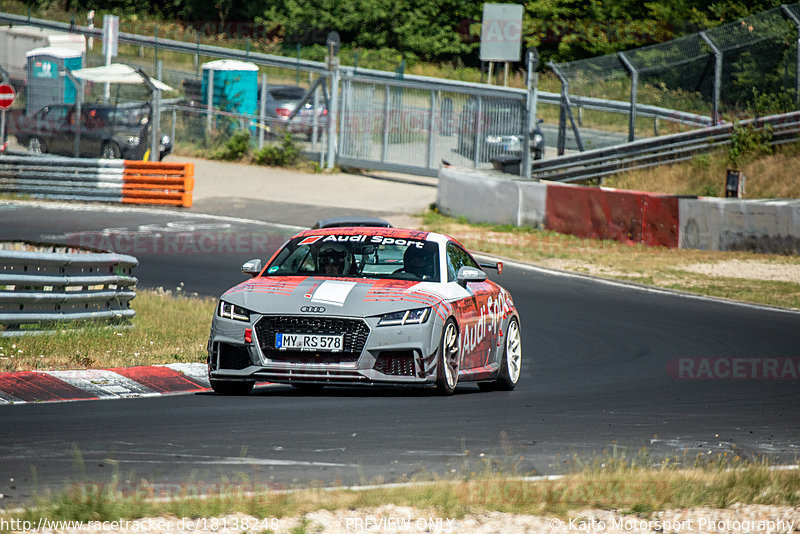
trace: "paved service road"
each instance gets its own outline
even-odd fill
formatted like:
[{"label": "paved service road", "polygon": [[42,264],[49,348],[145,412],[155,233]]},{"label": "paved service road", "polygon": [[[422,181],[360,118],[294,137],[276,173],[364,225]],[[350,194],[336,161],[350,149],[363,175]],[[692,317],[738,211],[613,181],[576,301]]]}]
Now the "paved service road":
[{"label": "paved service road", "polygon": [[[418,390],[327,389],[311,396],[283,386],[260,387],[249,397],[235,398],[206,394],[137,399],[0,406],[0,478],[1,507],[29,499],[36,488],[59,487],[68,479],[108,482],[115,471],[123,481],[145,480],[167,491],[194,479],[200,489],[215,489],[214,483],[244,474],[248,480],[285,487],[317,480],[327,484],[401,480],[419,473],[449,474],[482,469],[487,462],[524,473],[554,473],[566,469],[573,455],[589,456],[615,450],[633,456],[643,446],[652,454],[687,455],[728,451],[743,455],[764,454],[795,462],[800,450],[800,388],[781,366],[783,380],[722,379],[725,368],[711,359],[722,358],[745,376],[766,361],[795,362],[800,358],[800,314],[677,296],[511,265],[498,277],[513,294],[522,316],[524,360],[521,382],[514,392],[481,393],[473,384],[462,387],[449,399]],[[180,281],[201,294],[216,295],[241,278],[237,268],[241,258],[235,254],[143,254],[138,274],[142,286],[172,286]],[[108,215],[16,208],[12,224],[0,227],[0,240],[13,236],[34,239],[58,226],[63,234],[109,228]],[[133,212],[113,216],[117,226],[173,223],[174,214],[142,215]],[[716,365],[716,379],[693,380],[704,361]],[[266,227],[270,243],[276,243],[286,230]],[[684,379],[674,378],[675,369],[683,369]]]}]

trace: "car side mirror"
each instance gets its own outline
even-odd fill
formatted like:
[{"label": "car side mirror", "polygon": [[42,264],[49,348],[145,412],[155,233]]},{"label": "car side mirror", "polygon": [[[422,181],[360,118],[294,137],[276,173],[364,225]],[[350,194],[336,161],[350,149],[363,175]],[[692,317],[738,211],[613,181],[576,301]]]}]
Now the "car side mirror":
[{"label": "car side mirror", "polygon": [[257,276],[261,272],[262,268],[262,263],[260,259],[251,259],[243,264],[240,271],[244,274],[248,274],[253,277]]},{"label": "car side mirror", "polygon": [[485,272],[477,268],[468,266],[462,266],[457,273],[457,283],[464,287],[471,282],[483,282],[487,280],[487,276]]}]

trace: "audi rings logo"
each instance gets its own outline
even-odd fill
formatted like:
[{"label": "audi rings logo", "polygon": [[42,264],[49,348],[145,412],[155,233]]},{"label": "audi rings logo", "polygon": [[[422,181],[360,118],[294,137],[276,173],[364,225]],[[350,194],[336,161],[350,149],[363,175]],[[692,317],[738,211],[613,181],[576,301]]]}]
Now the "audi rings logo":
[{"label": "audi rings logo", "polygon": [[300,311],[306,313],[324,313],[326,310],[326,308],[321,306],[304,306],[300,308]]}]

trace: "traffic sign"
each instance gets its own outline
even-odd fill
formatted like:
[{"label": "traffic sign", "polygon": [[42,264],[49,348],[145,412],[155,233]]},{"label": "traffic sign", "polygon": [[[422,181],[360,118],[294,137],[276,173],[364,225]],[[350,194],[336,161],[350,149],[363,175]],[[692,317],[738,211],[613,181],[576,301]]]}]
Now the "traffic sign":
[{"label": "traffic sign", "polygon": [[16,94],[13,88],[10,84],[6,83],[0,83],[0,110],[4,110],[9,109],[12,105],[15,99]]}]

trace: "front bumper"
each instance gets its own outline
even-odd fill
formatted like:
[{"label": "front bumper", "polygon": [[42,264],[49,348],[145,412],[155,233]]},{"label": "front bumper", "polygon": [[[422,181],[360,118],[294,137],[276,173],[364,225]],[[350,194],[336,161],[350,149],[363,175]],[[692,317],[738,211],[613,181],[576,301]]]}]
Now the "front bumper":
[{"label": "front bumper", "polygon": [[[435,383],[437,354],[441,326],[433,317],[421,325],[387,326],[377,327],[378,318],[317,317],[297,316],[267,316],[253,317],[249,323],[214,316],[209,343],[209,378],[219,380],[237,380],[336,385],[425,385]],[[306,321],[331,322],[329,327],[345,334],[346,349],[342,352],[282,351],[274,350],[274,332],[291,327],[286,324]],[[251,328],[252,341],[248,343],[244,341],[246,328]],[[358,327],[359,336],[350,336],[348,329]],[[279,322],[279,326],[264,327],[273,319]],[[298,326],[295,331],[300,331],[308,326]]]}]

